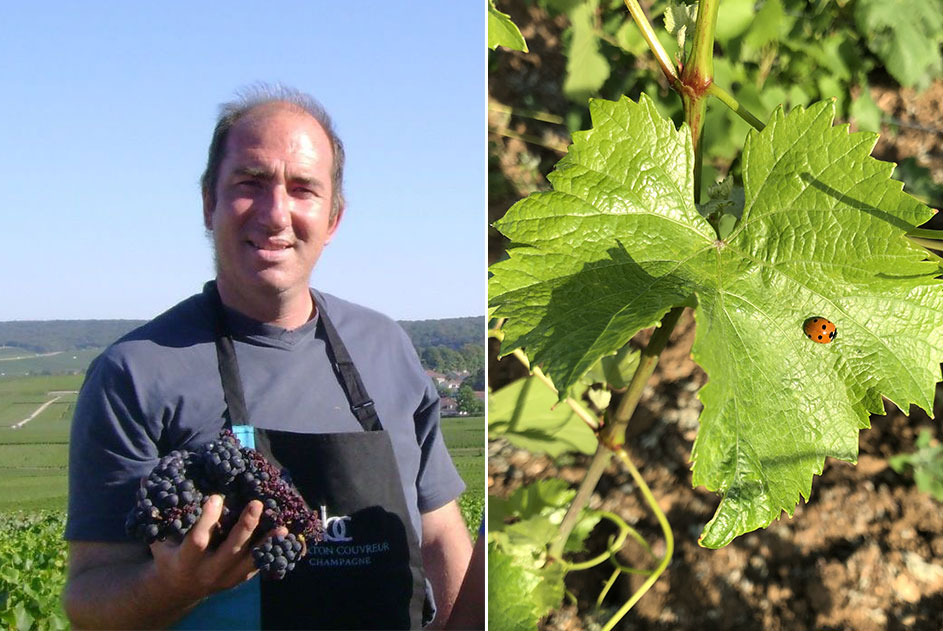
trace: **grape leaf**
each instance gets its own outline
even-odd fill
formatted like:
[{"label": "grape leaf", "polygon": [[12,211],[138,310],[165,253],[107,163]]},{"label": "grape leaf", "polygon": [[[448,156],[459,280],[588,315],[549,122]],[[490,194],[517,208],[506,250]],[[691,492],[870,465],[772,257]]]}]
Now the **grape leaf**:
[{"label": "grape leaf", "polygon": [[546,514],[547,511],[567,505],[575,495],[575,491],[571,490],[565,480],[553,479],[538,480],[538,482],[518,488],[509,498],[503,499],[495,496],[489,499],[489,532],[501,529],[505,521],[511,517],[522,519],[528,519],[536,515]]},{"label": "grape leaf", "polygon": [[939,75],[943,67],[940,54],[940,39],[943,35],[943,3],[939,0],[899,0],[895,3],[882,0],[858,0],[855,5],[855,21],[868,47],[886,64],[888,72],[904,86],[925,86],[931,77]]},{"label": "grape leaf", "polygon": [[[493,539],[501,543],[503,549],[507,552],[533,560],[534,550],[545,551],[557,531],[569,506],[576,494],[564,480],[550,478],[520,488],[507,500],[493,495],[489,497],[488,530]],[[601,519],[601,513],[584,508],[565,545],[565,551],[583,551],[586,538]],[[543,565],[544,557],[539,555],[539,566]]]},{"label": "grape leaf", "polygon": [[670,34],[676,38],[679,49],[684,49],[686,39],[688,34],[693,33],[696,21],[697,5],[689,5],[682,3],[676,4],[670,0],[669,1],[663,16],[665,28]]},{"label": "grape leaf", "polygon": [[515,558],[505,553],[493,543],[489,546],[488,557],[488,628],[494,631],[532,631],[537,628],[538,621],[552,609],[558,606],[563,597],[564,585],[563,581],[564,573],[561,563],[538,569],[525,567],[517,562]]},{"label": "grape leaf", "polygon": [[860,130],[876,132],[880,130],[883,112],[871,96],[866,82],[863,82],[861,92],[857,98],[853,101],[849,110],[849,114],[855,122]]},{"label": "grape leaf", "polygon": [[520,31],[508,15],[501,12],[494,6],[494,0],[488,0],[488,46],[492,50],[499,46],[521,51],[528,52],[526,42]]},{"label": "grape leaf", "polygon": [[[722,501],[701,536],[701,545],[719,548],[741,534],[766,526],[810,495],[813,475],[821,473],[826,455],[855,462],[859,429],[868,427],[868,414],[883,412],[882,394],[904,410],[912,402],[929,411],[943,353],[943,285],[934,278],[939,268],[903,234],[930,217],[932,211],[901,191],[901,183],[889,179],[893,165],[869,157],[878,135],[833,127],[834,102],[775,112],[764,131],[749,133],[742,158],[744,213],[731,234],[721,241],[693,202],[691,135],[659,116],[651,100],[643,94],[641,101],[591,102],[592,130],[574,134],[574,143],[549,178],[554,188],[516,203],[495,226],[510,239],[509,258],[492,266],[489,291],[495,316],[507,318],[502,354],[522,346],[564,394],[599,357],[622,347],[638,330],[655,325],[672,306],[694,306],[697,331],[692,353],[710,379],[699,395],[704,405],[693,453],[693,483],[721,493]],[[830,344],[815,344],[804,336],[803,323],[814,315],[828,318],[838,326],[838,337]]]},{"label": "grape leaf", "polygon": [[787,18],[785,11],[780,0],[767,0],[758,11],[744,39],[744,44],[750,49],[758,51],[771,42],[778,40],[781,33],[788,32],[792,20]]},{"label": "grape leaf", "polygon": [[592,431],[567,405],[558,405],[557,397],[534,376],[518,380],[494,392],[489,398],[488,415],[488,429],[490,438],[502,436],[516,446],[534,453],[546,453],[554,458],[566,452],[579,452],[592,455],[598,443]]},{"label": "grape leaf", "polygon": [[640,352],[628,345],[618,350],[615,354],[604,356],[582,376],[582,381],[585,385],[606,384],[615,389],[627,388],[638,366],[640,358]]},{"label": "grape leaf", "polygon": [[574,7],[569,13],[571,24],[571,35],[567,56],[567,74],[563,88],[564,94],[572,100],[582,101],[598,90],[609,76],[610,68],[607,59],[599,52],[599,44],[594,27],[594,15],[598,7],[598,0],[589,0]]},{"label": "grape leaf", "polygon": [[716,38],[718,42],[725,43],[732,39],[741,35],[749,28],[755,16],[754,0],[729,0],[720,3],[716,26]]}]

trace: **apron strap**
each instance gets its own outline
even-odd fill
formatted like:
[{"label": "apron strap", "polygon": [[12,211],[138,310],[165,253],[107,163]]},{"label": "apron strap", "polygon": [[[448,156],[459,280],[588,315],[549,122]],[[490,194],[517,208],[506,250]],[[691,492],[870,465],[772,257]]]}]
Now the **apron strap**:
[{"label": "apron strap", "polygon": [[[369,396],[351,357],[338,332],[324,310],[316,303],[319,325],[324,332],[326,340],[326,350],[335,372],[349,402],[351,411],[365,431],[379,431],[383,429],[377,414],[373,400]],[[250,425],[248,412],[232,338],[228,333],[225,321],[224,309],[215,281],[211,281],[213,302],[215,314],[215,342],[217,353],[219,370],[226,406],[226,427],[231,430],[233,426]]]},{"label": "apron strap", "polygon": [[327,351],[336,373],[349,401],[351,410],[365,431],[378,431],[383,429],[375,409],[374,401],[370,398],[350,355],[339,334],[324,309],[318,304],[319,326],[323,327],[328,342]]},{"label": "apron strap", "polygon": [[227,333],[224,317],[224,310],[215,281],[211,281],[213,291],[209,292],[213,299],[215,316],[215,343],[217,352],[218,366],[225,401],[227,408],[225,413],[226,429],[232,430],[234,426],[243,426],[249,424],[248,412],[242,387],[242,382],[237,361],[232,338]]}]

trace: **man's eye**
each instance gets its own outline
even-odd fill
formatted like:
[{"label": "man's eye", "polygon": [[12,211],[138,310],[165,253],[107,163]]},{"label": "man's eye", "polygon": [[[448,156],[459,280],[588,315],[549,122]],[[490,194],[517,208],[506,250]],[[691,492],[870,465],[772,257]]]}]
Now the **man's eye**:
[{"label": "man's eye", "polygon": [[260,187],[261,183],[257,180],[249,179],[247,180],[242,180],[237,182],[237,186],[245,188],[255,189]]}]

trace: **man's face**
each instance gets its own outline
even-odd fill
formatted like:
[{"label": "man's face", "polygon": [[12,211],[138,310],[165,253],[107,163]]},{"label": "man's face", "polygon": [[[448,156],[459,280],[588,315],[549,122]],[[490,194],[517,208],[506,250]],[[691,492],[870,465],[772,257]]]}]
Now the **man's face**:
[{"label": "man's face", "polygon": [[306,113],[281,104],[270,104],[255,109],[236,122],[229,133],[219,171],[215,207],[204,198],[204,221],[214,238],[218,284],[225,293],[255,300],[273,297],[284,292],[307,292],[311,272],[338,225],[340,216],[330,221],[332,193],[331,171],[333,156],[330,141],[318,122]]}]

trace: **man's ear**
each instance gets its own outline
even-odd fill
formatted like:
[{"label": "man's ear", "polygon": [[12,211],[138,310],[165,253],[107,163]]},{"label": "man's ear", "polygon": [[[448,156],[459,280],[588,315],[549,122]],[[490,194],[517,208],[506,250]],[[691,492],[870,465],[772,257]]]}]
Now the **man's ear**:
[{"label": "man's ear", "polygon": [[204,190],[202,193],[204,226],[208,231],[212,231],[212,222],[213,204],[208,191]]},{"label": "man's ear", "polygon": [[327,237],[325,240],[325,246],[329,243],[333,237],[339,225],[347,205],[342,205],[339,209],[331,224],[329,225],[328,230]]}]

